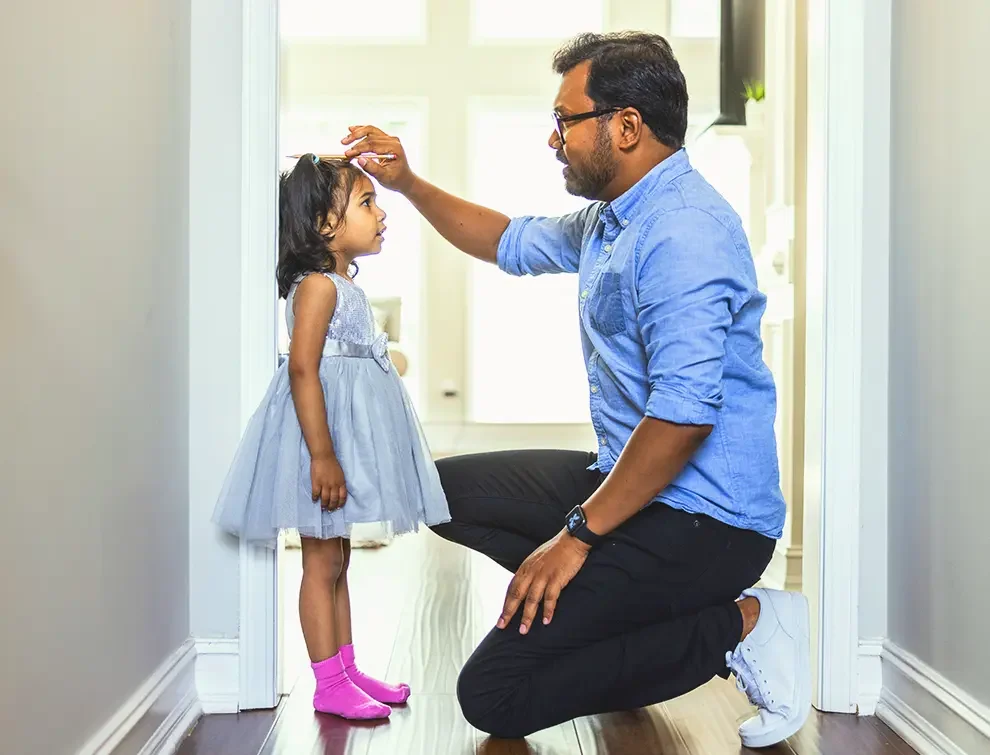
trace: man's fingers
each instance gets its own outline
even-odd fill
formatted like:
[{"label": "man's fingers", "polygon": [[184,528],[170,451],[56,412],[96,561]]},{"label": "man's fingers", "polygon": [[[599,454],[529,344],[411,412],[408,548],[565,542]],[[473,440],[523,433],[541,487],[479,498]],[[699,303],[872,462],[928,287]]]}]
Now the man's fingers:
[{"label": "man's fingers", "polygon": [[386,155],[395,154],[395,149],[381,145],[377,147],[371,146],[366,146],[362,143],[345,153],[346,159],[369,160],[374,160],[376,155]]},{"label": "man's fingers", "polygon": [[379,163],[372,159],[364,158],[359,158],[357,162],[360,168],[373,176],[377,176],[383,171],[383,166]]},{"label": "man's fingers", "polygon": [[359,124],[359,125],[348,126],[349,135],[344,139],[354,139],[369,135],[377,135],[386,136],[385,132],[373,125],[369,124]]},{"label": "man's fingers", "polygon": [[517,611],[520,604],[524,598],[528,591],[530,577],[517,573],[513,578],[507,590],[502,613],[497,623],[497,628],[504,629]]},{"label": "man's fingers", "polygon": [[561,590],[560,586],[555,583],[550,583],[546,589],[543,598],[543,624],[547,625],[551,622]]},{"label": "man's fingers", "polygon": [[526,596],[519,630],[520,634],[527,634],[534,621],[546,588],[546,582],[541,580],[532,583]]},{"label": "man's fingers", "polygon": [[345,156],[352,158],[363,155],[374,154],[395,154],[399,147],[398,142],[390,139],[373,139],[357,142],[345,151]]},{"label": "man's fingers", "polygon": [[362,125],[358,126],[349,126],[349,134],[342,139],[342,144],[349,144],[357,140],[371,135],[378,136],[386,136],[379,128],[369,125]]},{"label": "man's fingers", "polygon": [[345,151],[345,155],[349,157],[355,157],[361,154],[376,152],[374,145],[379,140],[363,139],[353,142]]}]

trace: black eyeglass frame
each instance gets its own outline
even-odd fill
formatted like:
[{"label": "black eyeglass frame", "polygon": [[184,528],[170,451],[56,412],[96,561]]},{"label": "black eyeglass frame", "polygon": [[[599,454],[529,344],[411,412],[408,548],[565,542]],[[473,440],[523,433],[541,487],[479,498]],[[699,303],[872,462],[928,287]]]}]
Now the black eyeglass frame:
[{"label": "black eyeglass frame", "polygon": [[555,125],[555,131],[562,147],[565,143],[564,130],[565,125],[613,114],[620,112],[625,108],[617,107],[598,109],[581,113],[563,116],[555,112],[551,112]]}]

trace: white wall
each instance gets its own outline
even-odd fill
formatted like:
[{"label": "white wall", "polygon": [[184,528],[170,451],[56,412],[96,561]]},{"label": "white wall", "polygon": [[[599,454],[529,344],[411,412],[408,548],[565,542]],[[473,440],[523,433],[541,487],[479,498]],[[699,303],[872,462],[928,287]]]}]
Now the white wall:
[{"label": "white wall", "polygon": [[3,374],[0,395],[0,502],[5,533],[0,586],[0,726],[6,755],[69,753],[81,746],[188,635],[188,178],[189,0],[98,0],[86,3],[38,0],[28,3],[5,3],[0,31],[0,292]]},{"label": "white wall", "polygon": [[986,635],[990,612],[986,598],[990,572],[990,467],[986,427],[990,424],[990,404],[986,399],[990,354],[987,284],[990,274],[986,226],[986,176],[990,153],[985,133],[990,111],[984,76],[990,65],[986,34],[990,26],[990,5],[983,0],[948,0],[938,3],[915,1],[894,4],[892,74],[892,231],[890,286],[890,377],[889,636],[893,642],[935,669],[983,704],[990,704]]}]

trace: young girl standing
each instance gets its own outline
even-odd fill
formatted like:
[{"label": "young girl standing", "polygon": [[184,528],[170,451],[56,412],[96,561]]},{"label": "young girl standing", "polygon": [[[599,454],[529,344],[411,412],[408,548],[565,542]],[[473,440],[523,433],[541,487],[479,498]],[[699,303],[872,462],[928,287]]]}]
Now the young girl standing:
[{"label": "young girl standing", "polygon": [[249,422],[217,504],[214,520],[224,529],[250,541],[274,546],[281,529],[297,529],[301,537],[303,569],[299,606],[302,629],[316,679],[315,709],[347,718],[366,719],[389,716],[389,704],[401,704],[409,697],[408,685],[390,685],[362,674],[354,664],[347,579],[350,525],[357,523],[388,522],[397,534],[449,520],[447,505],[427,444],[409,398],[388,356],[386,335],[376,337],[371,307],[363,291],[353,282],[356,258],[382,251],[385,213],[377,207],[374,186],[362,171],[348,163],[306,155],[281,180],[278,280],[279,294],[286,299],[286,318],[291,340],[288,360],[277,372],[260,407]]}]

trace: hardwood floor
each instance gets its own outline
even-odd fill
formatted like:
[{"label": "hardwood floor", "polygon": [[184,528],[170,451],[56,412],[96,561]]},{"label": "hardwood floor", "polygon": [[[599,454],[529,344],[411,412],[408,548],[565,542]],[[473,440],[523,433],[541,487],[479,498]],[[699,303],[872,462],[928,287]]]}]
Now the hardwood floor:
[{"label": "hardwood floor", "polygon": [[[314,713],[310,704],[313,687],[296,621],[287,622],[286,661],[300,671],[296,684],[277,710],[204,717],[179,749],[180,755],[509,755],[653,755],[723,755],[756,752],[741,747],[735,727],[753,711],[731,683],[717,679],[686,696],[641,711],[584,718],[539,733],[523,741],[490,740],[462,718],[453,692],[461,665],[498,616],[508,576],[501,568],[480,556],[426,533],[401,538],[381,550],[354,550],[350,582],[359,661],[366,671],[392,681],[407,681],[415,691],[408,705],[395,708],[389,722],[361,725]],[[915,752],[885,725],[875,719],[815,714],[803,730],[784,745],[759,752],[787,755],[911,755]],[[295,593],[300,568],[297,553],[290,552],[283,562],[288,590],[287,617],[295,617]]]}]

